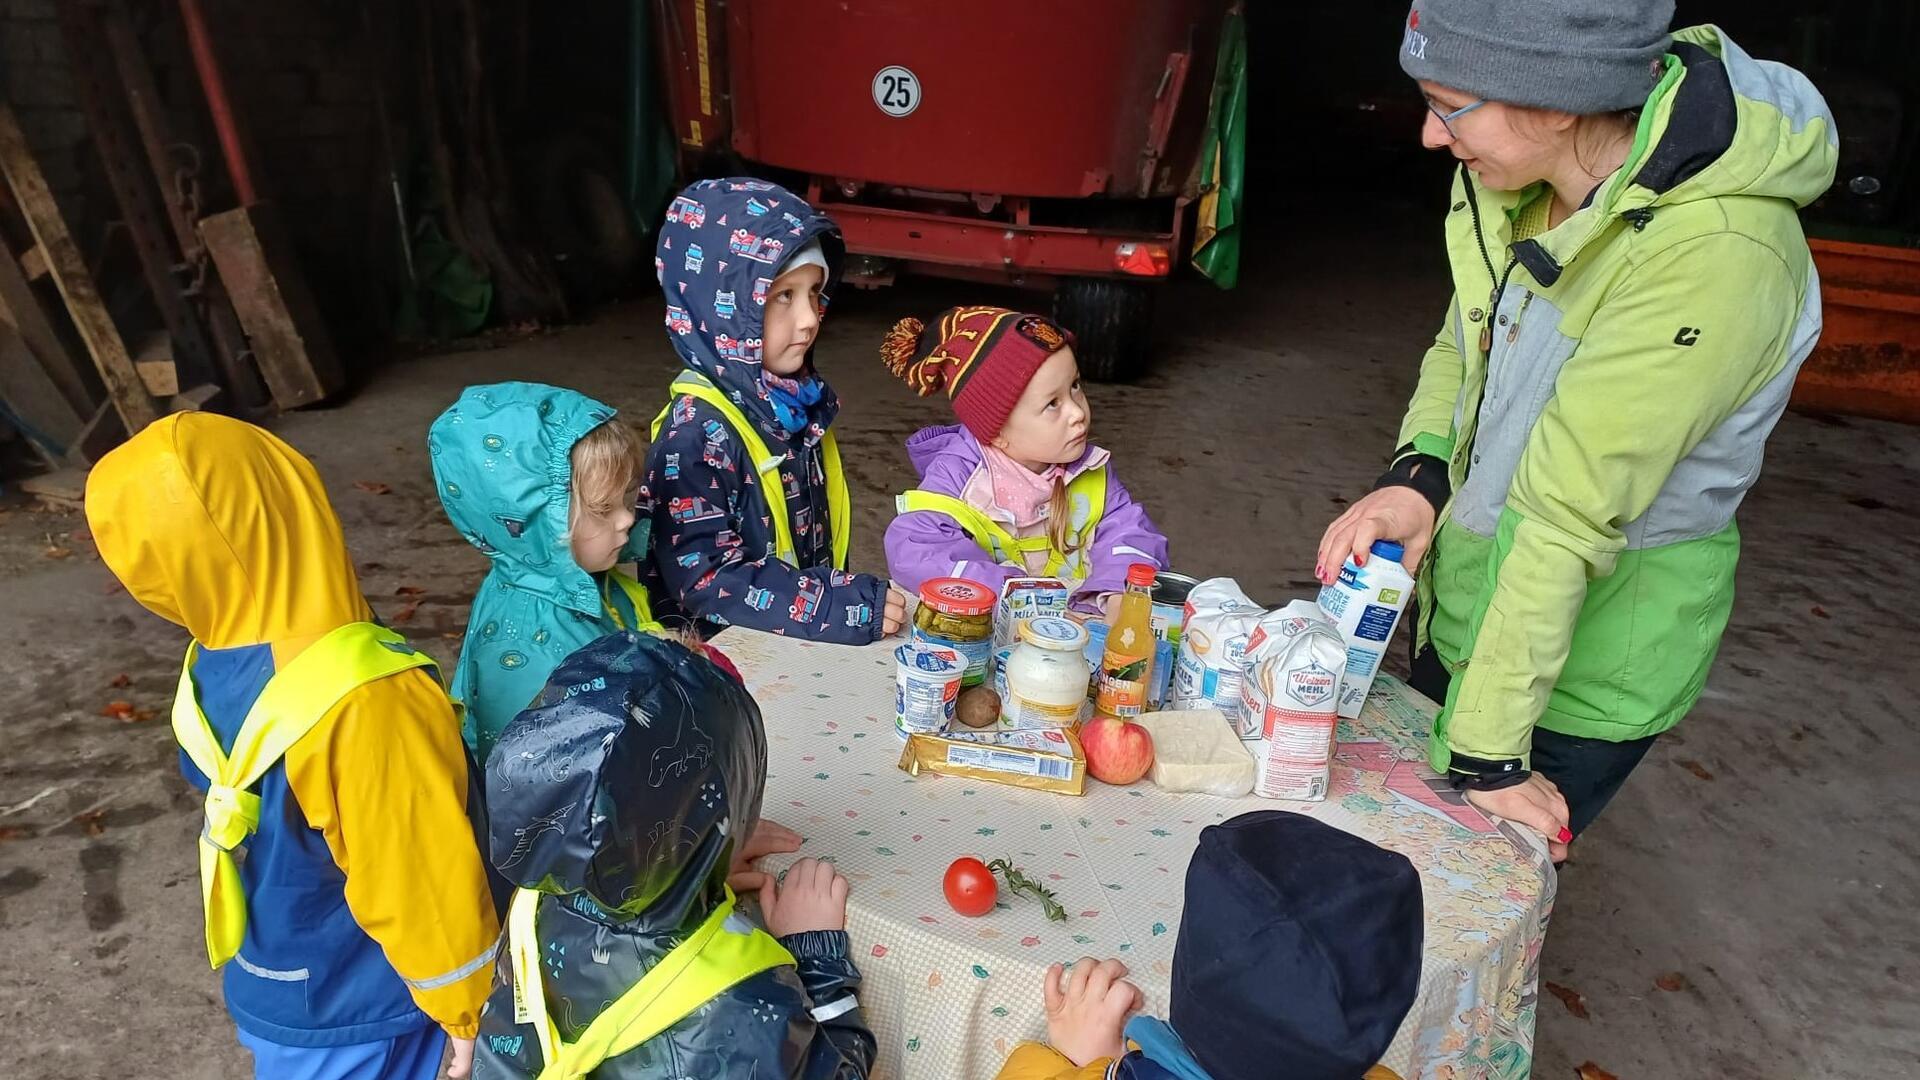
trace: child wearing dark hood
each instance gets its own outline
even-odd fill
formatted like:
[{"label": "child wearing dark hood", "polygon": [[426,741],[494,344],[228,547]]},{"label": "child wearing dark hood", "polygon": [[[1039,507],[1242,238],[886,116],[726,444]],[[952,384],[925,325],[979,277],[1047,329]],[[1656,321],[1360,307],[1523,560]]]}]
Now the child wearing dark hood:
[{"label": "child wearing dark hood", "polygon": [[738,908],[728,877],[735,849],[758,821],[767,764],[767,741],[759,710],[740,682],[681,643],[624,631],[597,640],[563,660],[534,704],[506,726],[487,767],[491,862],[518,887],[508,910],[506,955],[482,1018],[474,1077],[546,1077],[633,1080],[754,1076],[798,1080],[853,1080],[867,1076],[877,1047],[855,995],[860,983],[844,929],[848,884],[829,863],[807,858],[758,885],[762,924]]},{"label": "child wearing dark hood", "polygon": [[1418,995],[1425,914],[1419,873],[1404,856],[1304,816],[1281,811],[1255,811],[1204,829],[1186,876],[1185,901],[1172,969],[1169,1020],[1134,1015],[1143,1000],[1120,961],[1083,958],[1067,970],[1056,964],[1044,977],[1048,1043],[1023,1043],[1011,1053],[997,1080],[1397,1080],[1397,1074],[1379,1064]]},{"label": "child wearing dark hood", "polygon": [[673,381],[671,401],[655,420],[642,486],[641,513],[651,517],[654,551],[648,570],[662,619],[683,614],[705,633],[727,624],[839,644],[865,645],[897,632],[905,617],[905,595],[879,576],[848,572],[852,516],[833,425],[839,400],[814,368],[812,354],[843,248],[838,227],[791,192],[763,180],[731,179],[698,181],[672,201],[659,238],[655,265],[666,297],[667,332],[686,369]]}]

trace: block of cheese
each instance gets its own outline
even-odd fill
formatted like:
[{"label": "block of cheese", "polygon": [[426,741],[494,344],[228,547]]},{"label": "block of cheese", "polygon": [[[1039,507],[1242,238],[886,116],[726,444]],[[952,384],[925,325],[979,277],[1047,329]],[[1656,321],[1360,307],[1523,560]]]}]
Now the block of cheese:
[{"label": "block of cheese", "polygon": [[1256,764],[1224,714],[1216,709],[1159,711],[1140,716],[1137,722],[1148,730],[1153,740],[1154,760],[1149,776],[1152,782],[1164,790],[1179,792],[1198,792],[1227,797],[1247,796],[1255,782]]}]

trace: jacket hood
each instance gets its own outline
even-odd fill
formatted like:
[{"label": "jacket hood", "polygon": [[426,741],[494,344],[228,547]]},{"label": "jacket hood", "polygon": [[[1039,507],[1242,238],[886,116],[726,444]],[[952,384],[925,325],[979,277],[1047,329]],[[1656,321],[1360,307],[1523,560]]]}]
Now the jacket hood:
[{"label": "jacket hood", "polygon": [[[673,345],[686,367],[711,379],[763,429],[771,445],[784,445],[791,439],[779,423],[762,380],[762,336],[767,290],[787,260],[817,238],[830,267],[820,295],[823,311],[838,276],[844,249],[839,227],[800,198],[774,183],[748,178],[698,181],[681,192],[668,208],[657,243],[655,265],[667,304],[665,322]],[[821,401],[810,408],[811,419],[823,433],[837,413],[837,398],[825,387]]]},{"label": "jacket hood", "polygon": [[927,427],[908,438],[906,448],[911,463],[920,479],[925,480],[937,465],[961,469],[963,478],[977,468],[984,456],[977,439],[961,425]]},{"label": "jacket hood", "polygon": [[568,532],[574,445],[592,429],[615,418],[615,409],[577,392],[536,383],[512,382],[469,387],[429,428],[428,445],[439,498],[454,527],[489,560],[507,583],[533,592],[556,603],[597,617],[602,608],[597,584],[573,559]]},{"label": "jacket hood", "polygon": [[760,712],[741,684],[676,642],[624,631],[606,636],[574,652],[554,671],[540,697],[507,726],[489,757],[485,776],[492,862],[500,872],[521,887],[557,894],[581,894],[599,910],[582,912],[647,929],[671,930],[711,911],[721,898],[733,846],[759,817],[767,759],[766,737]]},{"label": "jacket hood", "polygon": [[272,643],[283,662],[308,643],[342,625],[371,619],[336,515],[314,466],[285,442],[257,426],[215,414],[194,412],[170,416],[155,422],[104,457],[90,472],[85,497],[89,527],[105,564],[144,607],[185,628],[202,646],[217,649]]},{"label": "jacket hood", "polygon": [[1777,198],[1808,206],[1832,185],[1838,161],[1838,139],[1832,115],[1823,97],[1804,74],[1781,63],[1754,59],[1715,26],[1705,25],[1675,32],[1664,75],[1645,105],[1627,161],[1576,214],[1539,237],[1516,244],[1515,253],[1540,283],[1550,286],[1581,248],[1615,219],[1657,214],[1661,208],[1725,196]]}]

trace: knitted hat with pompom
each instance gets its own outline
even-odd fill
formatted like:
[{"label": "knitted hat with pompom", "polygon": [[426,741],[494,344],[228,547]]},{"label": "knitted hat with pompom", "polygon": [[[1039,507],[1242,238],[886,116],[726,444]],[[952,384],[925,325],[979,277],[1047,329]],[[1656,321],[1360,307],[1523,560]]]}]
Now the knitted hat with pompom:
[{"label": "knitted hat with pompom", "polygon": [[889,369],[923,397],[944,391],[958,419],[984,444],[996,439],[1034,374],[1052,354],[1075,343],[1072,334],[1047,317],[995,307],[963,306],[948,309],[930,326],[913,317],[899,320],[884,338],[879,352]]}]

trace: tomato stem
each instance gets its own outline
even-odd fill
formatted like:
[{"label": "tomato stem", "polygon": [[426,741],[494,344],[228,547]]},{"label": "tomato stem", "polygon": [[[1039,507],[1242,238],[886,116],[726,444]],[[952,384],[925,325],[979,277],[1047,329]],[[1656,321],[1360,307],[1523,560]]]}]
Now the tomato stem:
[{"label": "tomato stem", "polygon": [[1005,858],[999,858],[988,863],[989,869],[1003,878],[1011,893],[1029,893],[1042,904],[1046,917],[1051,921],[1066,921],[1068,916],[1064,908],[1058,901],[1055,894],[1031,878]]}]

